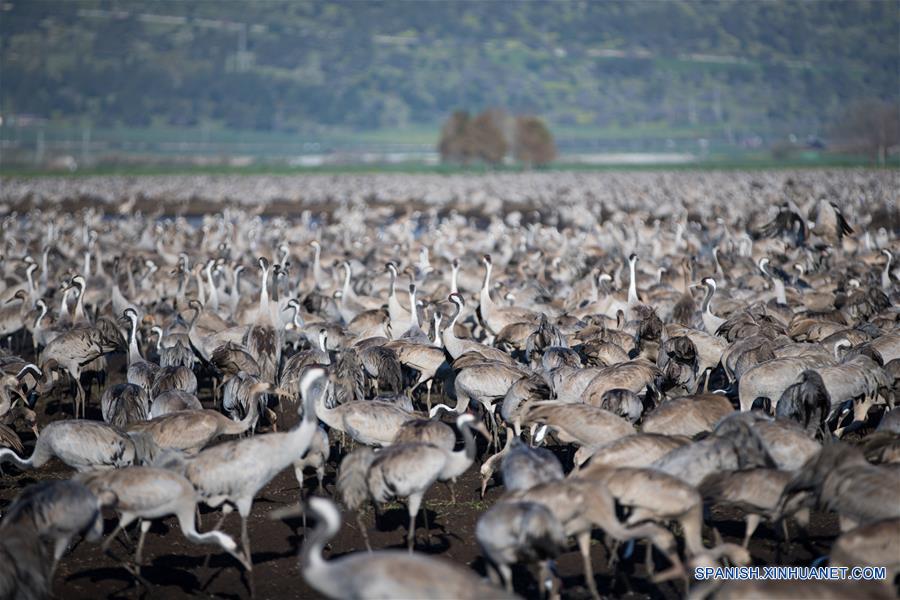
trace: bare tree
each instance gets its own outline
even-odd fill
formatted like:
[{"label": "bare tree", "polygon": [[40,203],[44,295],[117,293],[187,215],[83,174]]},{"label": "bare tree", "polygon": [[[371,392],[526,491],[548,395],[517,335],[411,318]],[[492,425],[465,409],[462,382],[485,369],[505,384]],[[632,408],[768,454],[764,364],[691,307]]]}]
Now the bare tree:
[{"label": "bare tree", "polygon": [[895,102],[887,102],[876,99],[862,99],[851,104],[844,113],[834,132],[844,149],[851,151],[864,152],[873,159],[877,159],[880,164],[884,164],[889,149],[900,144],[900,108]]},{"label": "bare tree", "polygon": [[438,147],[442,162],[446,162],[467,164],[473,156],[472,148],[468,138],[469,127],[472,120],[468,112],[463,110],[456,110],[447,120],[442,127],[441,136]]},{"label": "bare tree", "polygon": [[516,119],[515,136],[515,155],[518,160],[528,166],[540,166],[545,165],[553,161],[557,155],[554,138],[542,120],[533,116],[521,116]]},{"label": "bare tree", "polygon": [[502,162],[508,151],[508,144],[503,129],[505,113],[498,109],[488,109],[479,114],[475,119],[471,121],[467,129],[467,136],[476,155],[479,159],[489,164],[495,165]]}]

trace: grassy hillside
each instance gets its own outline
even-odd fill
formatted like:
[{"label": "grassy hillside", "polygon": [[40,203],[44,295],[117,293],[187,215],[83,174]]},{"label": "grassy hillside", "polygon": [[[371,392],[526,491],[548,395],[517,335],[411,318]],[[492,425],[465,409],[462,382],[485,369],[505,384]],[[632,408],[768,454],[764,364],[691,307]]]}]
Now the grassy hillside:
[{"label": "grassy hillside", "polygon": [[[770,140],[788,133],[821,134],[851,99],[866,96],[897,100],[896,74],[900,71],[900,5],[897,1],[779,2],[315,2],[111,1],[7,0],[0,7],[0,113],[49,119],[47,139],[68,127],[76,140],[89,125],[93,142],[112,131],[127,137],[138,128],[168,142],[248,141],[247,131],[264,132],[266,141],[296,144],[300,140],[339,147],[347,141],[433,145],[440,121],[455,107],[477,110],[494,105],[545,116],[564,145],[640,139],[672,140],[705,137],[736,145],[760,135]],[[17,135],[3,127],[3,140]]]}]

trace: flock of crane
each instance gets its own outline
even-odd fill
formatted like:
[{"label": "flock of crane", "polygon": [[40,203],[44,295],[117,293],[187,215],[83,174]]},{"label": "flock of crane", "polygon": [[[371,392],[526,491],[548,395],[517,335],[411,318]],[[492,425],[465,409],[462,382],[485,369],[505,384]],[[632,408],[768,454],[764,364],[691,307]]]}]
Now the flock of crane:
[{"label": "flock of crane", "polygon": [[[583,585],[595,599],[611,592],[597,587],[591,540],[604,544],[612,573],[641,553],[650,580],[699,597],[742,597],[777,592],[813,597],[895,597],[900,562],[900,301],[896,190],[890,171],[812,171],[788,173],[548,174],[441,177],[301,178],[235,182],[200,180],[228,197],[220,211],[189,219],[135,211],[134,179],[5,181],[0,321],[0,486],[17,471],[34,470],[39,482],[25,487],[0,515],[0,598],[43,598],[66,590],[53,576],[58,564],[79,540],[134,547],[121,564],[141,586],[145,538],[153,522],[174,516],[185,539],[233,557],[230,568],[246,570],[247,594],[254,595],[250,518],[259,492],[285,469],[293,468],[305,501],[273,511],[274,518],[311,520],[298,549],[300,574],[313,589],[330,598],[495,598],[515,596],[514,571],[534,582],[528,595],[569,596],[554,566],[556,558],[576,550],[583,561]],[[803,539],[816,513],[837,515],[840,529],[816,564],[885,566],[887,582],[763,581],[696,582],[695,566],[769,564],[751,553],[750,540],[762,522],[778,537]],[[427,553],[432,529],[422,503],[439,481],[452,491],[468,470],[480,470],[481,490],[500,486],[503,494],[478,516],[475,534],[488,573]],[[408,508],[406,548],[373,549],[361,514],[397,499]],[[340,504],[362,532],[358,550],[329,560],[325,548],[342,527]],[[743,541],[725,542],[710,515],[714,506],[736,510],[747,522]],[[273,196],[307,203],[295,214],[261,217]],[[72,469],[69,479],[40,478],[53,458]],[[166,179],[148,179],[146,195],[166,205]],[[221,528],[235,508],[242,522],[239,541]],[[67,194],[91,205],[76,212],[54,207]],[[198,521],[200,505],[222,509],[217,524]],[[315,470],[317,486],[307,485],[306,469]],[[116,529],[102,536],[112,514]]]}]

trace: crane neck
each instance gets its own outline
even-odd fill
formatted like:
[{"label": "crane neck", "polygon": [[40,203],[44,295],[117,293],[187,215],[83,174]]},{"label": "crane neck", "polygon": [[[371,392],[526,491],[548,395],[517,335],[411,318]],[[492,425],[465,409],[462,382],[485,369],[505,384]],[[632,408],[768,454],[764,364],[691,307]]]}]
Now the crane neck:
[{"label": "crane neck", "polygon": [[263,320],[267,322],[272,320],[269,310],[268,279],[268,268],[263,268],[261,271],[261,282],[259,304],[257,318],[258,322]]},{"label": "crane neck", "polygon": [[87,320],[84,312],[84,308],[83,301],[85,293],[85,287],[79,287],[74,312],[74,318],[76,322],[82,322]]},{"label": "crane neck", "polygon": [[[307,536],[301,548],[300,559],[300,564],[307,579],[313,578],[311,572],[328,570],[328,564],[324,559],[322,552],[325,544],[337,534],[340,524],[340,518],[335,514],[328,514],[316,513],[320,519],[315,528]],[[321,577],[330,578],[322,572]]]},{"label": "crane neck", "polygon": [[129,319],[131,326],[129,332],[129,363],[133,363],[142,360],[136,341],[137,319],[132,313],[129,313]]},{"label": "crane neck", "polygon": [[451,280],[451,293],[458,293],[458,279],[459,267],[460,266],[456,265],[452,267]]},{"label": "crane neck", "polygon": [[778,303],[783,305],[787,303],[784,282],[778,277],[772,277],[773,284],[775,289],[775,296]]},{"label": "crane neck", "polygon": [[492,271],[492,262],[485,262],[485,273],[482,287],[480,293],[480,299],[482,315],[483,319],[488,319],[487,313],[492,312],[493,305],[490,293],[490,286]]},{"label": "crane neck", "polygon": [[416,293],[415,288],[411,288],[409,292],[410,308],[410,329],[416,329],[420,328],[420,325],[418,317],[418,312],[416,304]]},{"label": "crane neck", "polygon": [[39,313],[34,322],[33,328],[36,330],[41,330],[41,322],[48,312],[48,308],[46,304],[42,301],[39,305]]},{"label": "crane neck", "polygon": [[476,442],[470,426],[467,422],[460,428],[464,443],[464,447],[463,451],[466,459],[470,464],[475,460],[477,449]]},{"label": "crane neck", "polygon": [[442,345],[441,331],[440,327],[441,321],[441,317],[439,313],[436,313],[434,319],[434,327],[433,336],[434,334],[433,345],[436,347],[440,348]]},{"label": "crane neck", "polygon": [[393,268],[388,268],[390,278],[389,291],[389,298],[395,298],[396,294],[395,288],[396,284],[397,274]]},{"label": "crane neck", "polygon": [[351,274],[349,266],[345,264],[345,273],[344,282],[342,290],[342,299],[346,301],[349,297],[348,295],[351,288]]},{"label": "crane neck", "polygon": [[628,292],[628,305],[636,305],[639,301],[637,293],[636,280],[636,261],[632,259],[633,260],[629,260],[629,268],[630,278]]},{"label": "crane neck", "polygon": [[886,252],[887,261],[883,270],[881,274],[881,283],[882,287],[885,291],[889,290],[891,286],[890,277],[890,268],[892,260],[892,254]]},{"label": "crane neck", "polygon": [[65,289],[62,294],[57,321],[60,323],[68,323],[70,320],[70,315],[68,309],[68,297],[70,293],[70,289]]},{"label": "crane neck", "polygon": [[703,312],[707,312],[711,314],[711,301],[716,290],[715,286],[711,284],[706,284],[706,293],[703,300],[701,308]]},{"label": "crane neck", "polygon": [[203,282],[199,271],[196,271],[195,276],[196,281],[198,289],[198,300],[205,306],[207,305],[206,294],[205,286]]},{"label": "crane neck", "polygon": [[218,296],[218,291],[213,278],[211,263],[206,270],[207,281],[209,288],[209,304],[213,311],[218,310],[219,299]]}]

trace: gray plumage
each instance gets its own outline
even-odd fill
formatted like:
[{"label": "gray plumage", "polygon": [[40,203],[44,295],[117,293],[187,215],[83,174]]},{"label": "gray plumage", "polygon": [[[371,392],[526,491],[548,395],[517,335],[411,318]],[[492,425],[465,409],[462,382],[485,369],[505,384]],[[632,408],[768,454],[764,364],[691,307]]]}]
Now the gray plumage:
[{"label": "gray plumage", "polygon": [[633,391],[620,388],[606,391],[602,396],[600,403],[601,408],[626,419],[628,422],[635,423],[640,418],[643,410],[643,405],[639,397]]},{"label": "gray plumage", "polygon": [[[103,521],[101,510],[102,501],[81,483],[69,480],[43,481],[28,487],[20,494],[9,508],[0,524],[0,538],[13,527],[26,527],[34,531],[42,540],[51,542],[53,547],[51,574],[55,571],[57,563],[74,538],[82,535],[91,541],[99,540],[103,532]],[[108,504],[112,499],[104,495],[104,499]]]},{"label": "gray plumage", "polygon": [[434,558],[420,554],[386,550],[350,554],[326,562],[321,554],[325,544],[336,535],[340,527],[340,516],[333,503],[325,498],[311,498],[308,508],[320,522],[311,534],[305,538],[301,552],[300,564],[303,575],[309,585],[328,598],[355,600],[372,600],[388,598],[401,598],[463,600],[502,599],[515,597],[483,581],[471,571],[452,562]]},{"label": "gray plumage", "polygon": [[149,419],[149,398],[147,392],[140,386],[129,383],[108,386],[104,391],[101,397],[101,409],[103,420],[117,428],[124,430],[131,424]]},{"label": "gray plumage", "polygon": [[821,440],[831,436],[827,428],[826,421],[831,410],[831,400],[821,376],[815,370],[807,370],[800,374],[800,380],[786,389],[779,400],[775,410],[775,417],[795,421],[802,427],[809,436]]},{"label": "gray plumage", "polygon": [[161,367],[157,372],[153,381],[150,392],[151,397],[155,397],[165,392],[172,390],[179,390],[191,394],[196,394],[197,390],[197,380],[195,375],[191,369],[185,366],[169,366],[167,367]]},{"label": "gray plumage", "polygon": [[693,485],[697,485],[709,474],[720,471],[737,470],[758,467],[773,467],[774,463],[759,435],[744,420],[726,418],[716,429],[713,436],[673,450],[653,463],[652,467],[677,477]]},{"label": "gray plumage", "polygon": [[150,521],[171,515],[175,516],[184,535],[190,542],[216,544],[247,566],[247,560],[236,550],[236,544],[230,536],[218,531],[199,533],[196,529],[195,519],[198,494],[187,479],[179,473],[166,469],[136,466],[109,471],[88,473],[82,476],[83,483],[97,495],[110,494],[116,499],[115,508],[120,517],[116,531],[104,542],[104,548],[113,540],[119,531],[138,519],[142,519],[141,532],[135,555],[136,563],[140,564],[145,535],[149,529]]},{"label": "gray plumage", "polygon": [[[369,498],[378,505],[395,498],[406,498],[409,518],[408,539],[408,550],[412,551],[415,538],[415,520],[425,493],[438,480],[448,461],[448,454],[443,450],[426,443],[411,442],[389,446],[376,453],[366,446],[358,449],[342,461],[338,482],[338,488],[347,506],[359,509]],[[369,548],[368,537],[364,532],[365,543]]]},{"label": "gray plumage", "polygon": [[54,421],[46,426],[37,441],[30,457],[24,460],[9,449],[0,449],[0,463],[10,462],[21,469],[39,468],[52,458],[56,457],[71,467],[79,471],[120,468],[144,461],[151,460],[157,448],[152,439],[145,436],[125,433],[108,424],[95,421],[79,420]]},{"label": "gray plumage", "polygon": [[23,526],[5,528],[0,536],[0,598],[22,600],[43,600],[50,597],[50,575],[51,563],[43,544],[32,528]]},{"label": "gray plumage", "polygon": [[45,373],[49,369],[60,369],[67,373],[76,387],[75,408],[78,414],[84,414],[85,408],[84,404],[85,394],[80,382],[80,377],[85,365],[125,345],[118,328],[110,319],[99,318],[94,327],[84,326],[74,328],[56,337],[46,346],[41,354],[42,369]]},{"label": "gray plumage", "polygon": [[247,523],[255,495],[279,473],[305,454],[312,441],[317,429],[315,409],[310,393],[311,384],[325,375],[322,369],[312,369],[306,373],[300,385],[304,403],[303,421],[291,431],[264,434],[222,443],[202,451],[195,457],[187,460],[184,469],[184,474],[196,489],[200,500],[214,508],[228,502],[237,507],[242,523],[242,541],[244,556],[252,563]]},{"label": "gray plumage", "polygon": [[152,419],[167,414],[178,411],[187,410],[203,410],[202,405],[196,395],[178,390],[169,390],[158,395],[151,401],[148,418]]},{"label": "gray plumage", "polygon": [[546,561],[555,557],[565,550],[567,541],[563,527],[550,510],[541,504],[525,501],[504,501],[494,505],[480,516],[476,525],[475,536],[483,552],[497,571],[507,592],[512,592],[512,574],[510,565],[519,562],[531,563],[539,560],[542,564],[542,570],[546,572]]},{"label": "gray plumage", "polygon": [[359,360],[368,375],[377,380],[379,390],[390,391],[398,393],[402,391],[403,380],[401,367],[397,352],[392,348],[381,345],[371,345],[359,350]]}]

